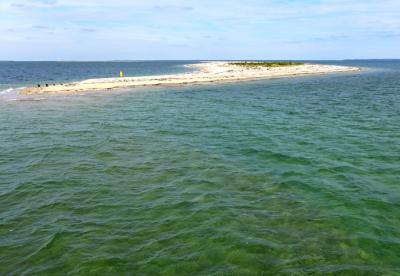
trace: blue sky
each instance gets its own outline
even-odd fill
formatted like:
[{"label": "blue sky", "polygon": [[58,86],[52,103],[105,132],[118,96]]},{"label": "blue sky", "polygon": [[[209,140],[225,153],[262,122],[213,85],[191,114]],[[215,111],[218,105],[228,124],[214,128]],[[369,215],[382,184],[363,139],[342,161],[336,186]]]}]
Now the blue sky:
[{"label": "blue sky", "polygon": [[361,58],[400,58],[400,0],[248,0],[244,1],[210,0],[168,0],[162,1],[142,0],[0,0],[0,60],[136,60],[159,59],[338,59]]}]

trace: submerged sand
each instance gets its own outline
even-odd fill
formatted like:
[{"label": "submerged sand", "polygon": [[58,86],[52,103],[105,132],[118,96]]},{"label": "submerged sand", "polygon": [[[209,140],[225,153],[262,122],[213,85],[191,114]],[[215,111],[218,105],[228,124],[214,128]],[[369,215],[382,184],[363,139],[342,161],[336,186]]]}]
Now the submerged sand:
[{"label": "submerged sand", "polygon": [[187,66],[198,70],[188,73],[166,75],[135,77],[109,78],[90,79],[82,81],[62,84],[51,85],[47,87],[33,87],[24,89],[22,93],[30,94],[41,93],[70,93],[88,91],[106,90],[128,88],[144,86],[169,85],[174,85],[228,81],[240,81],[267,78],[272,78],[287,77],[305,75],[322,74],[344,72],[359,71],[360,69],[356,67],[339,66],[333,65],[308,64],[274,67],[250,67],[230,64],[230,62],[206,62]]}]

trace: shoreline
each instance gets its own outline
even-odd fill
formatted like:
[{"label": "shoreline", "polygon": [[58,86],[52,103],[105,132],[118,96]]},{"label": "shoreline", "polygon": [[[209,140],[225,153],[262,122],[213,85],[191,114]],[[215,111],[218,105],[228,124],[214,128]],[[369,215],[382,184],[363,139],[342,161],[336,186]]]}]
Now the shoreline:
[{"label": "shoreline", "polygon": [[250,68],[232,64],[229,62],[205,62],[185,65],[185,67],[198,69],[194,72],[166,75],[132,77],[120,77],[91,79],[63,84],[51,85],[47,87],[31,87],[23,89],[21,93],[26,94],[65,93],[73,93],[91,91],[100,91],[139,87],[152,86],[168,86],[222,82],[229,82],[246,81],[287,77],[295,77],[311,75],[318,75],[332,73],[339,73],[360,71],[361,69],[357,67],[315,64],[307,63],[300,65],[272,67],[256,67]]}]

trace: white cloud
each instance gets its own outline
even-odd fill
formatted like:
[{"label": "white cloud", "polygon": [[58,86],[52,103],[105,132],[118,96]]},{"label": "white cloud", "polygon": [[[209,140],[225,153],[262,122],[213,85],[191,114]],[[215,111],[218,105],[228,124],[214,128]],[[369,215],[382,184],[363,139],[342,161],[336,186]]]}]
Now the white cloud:
[{"label": "white cloud", "polygon": [[[193,58],[205,58],[209,55],[225,54],[233,57],[247,54],[249,58],[268,58],[271,54],[280,55],[283,48],[297,54],[299,58],[312,58],[314,53],[318,52],[328,58],[340,58],[347,48],[349,53],[354,53],[356,48],[369,54],[372,52],[364,45],[381,46],[391,55],[398,55],[394,48],[399,47],[400,21],[398,14],[400,7],[400,1],[394,0],[330,0],[310,1],[302,0],[290,1],[262,0],[235,1],[222,0],[218,1],[172,0],[161,1],[151,0],[145,1],[111,0],[2,0],[0,4],[0,53],[0,59],[16,58],[23,55],[27,59],[26,52],[32,53],[33,49],[25,50],[30,46],[23,42],[29,37],[29,42],[51,50],[64,49],[57,42],[68,43],[70,52],[80,59],[87,54],[85,47],[101,49],[95,52],[103,54],[96,59],[112,59],[123,45],[127,45],[123,52],[127,55],[124,59],[162,58],[156,55],[158,49],[163,53],[168,55],[163,58],[179,58],[181,54]],[[62,59],[67,53],[61,52],[52,58]],[[46,51],[43,51],[42,59],[46,59]],[[48,44],[48,40],[57,40]],[[183,54],[182,47],[187,48]]]}]

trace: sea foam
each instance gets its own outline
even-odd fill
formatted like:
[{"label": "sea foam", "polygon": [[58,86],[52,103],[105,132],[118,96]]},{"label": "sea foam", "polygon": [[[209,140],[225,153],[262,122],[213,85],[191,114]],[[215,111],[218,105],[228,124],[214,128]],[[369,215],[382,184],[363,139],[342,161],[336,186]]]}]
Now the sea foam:
[{"label": "sea foam", "polygon": [[22,95],[20,94],[20,90],[21,91],[27,87],[19,87],[17,88],[9,88],[2,90],[0,90],[0,100],[4,100],[9,101],[18,100]]}]

